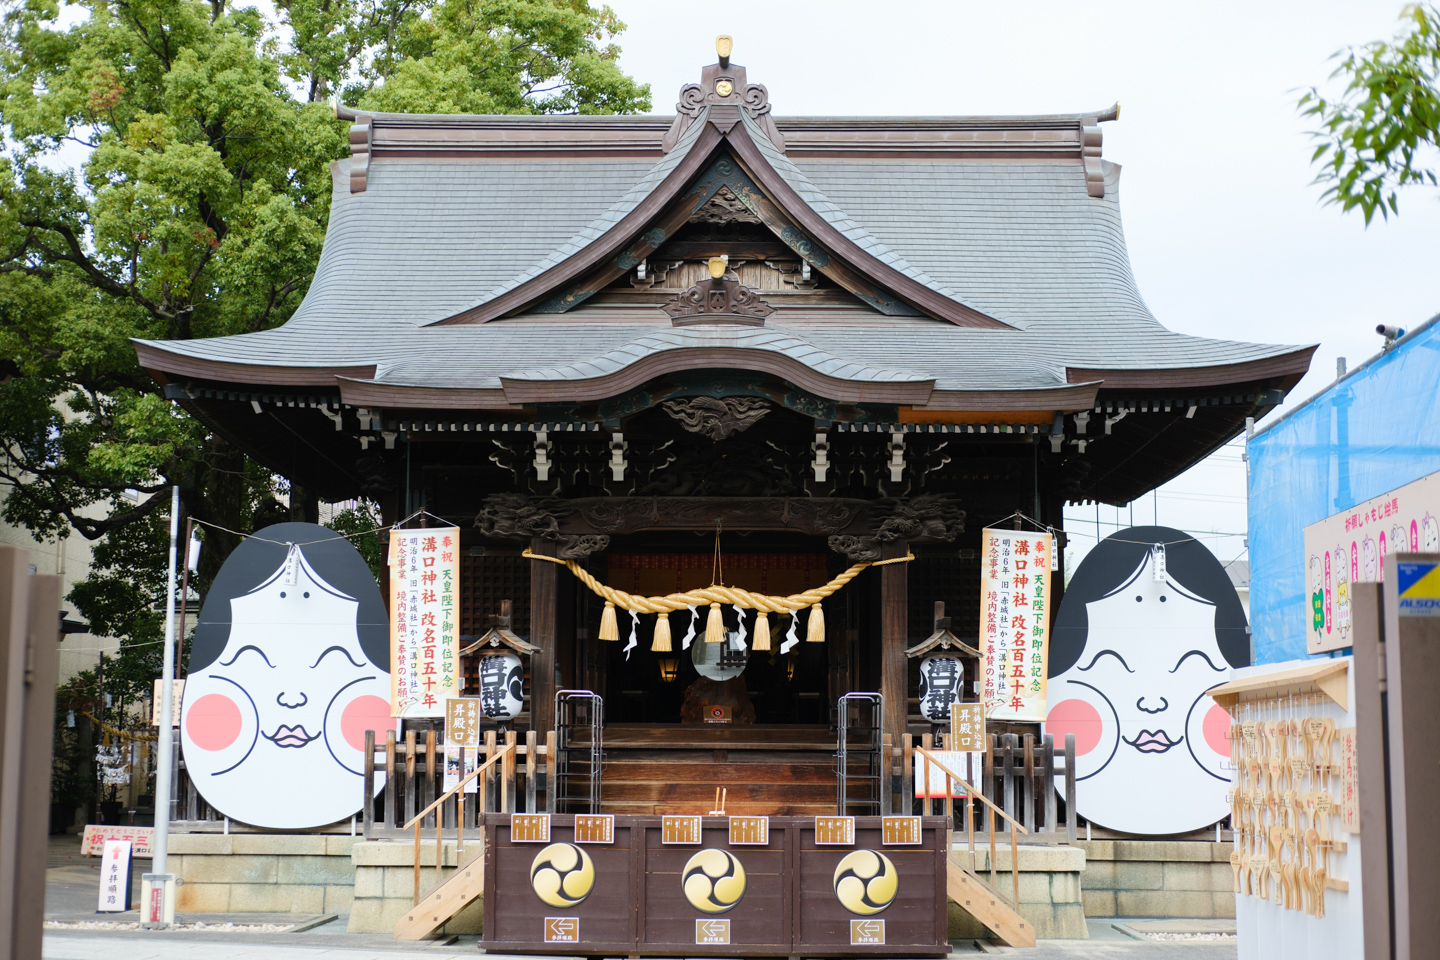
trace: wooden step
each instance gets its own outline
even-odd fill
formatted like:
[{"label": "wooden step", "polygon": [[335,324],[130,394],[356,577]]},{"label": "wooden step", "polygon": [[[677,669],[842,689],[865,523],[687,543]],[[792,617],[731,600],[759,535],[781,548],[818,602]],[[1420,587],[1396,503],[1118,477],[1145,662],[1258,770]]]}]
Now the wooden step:
[{"label": "wooden step", "polygon": [[[821,803],[772,804],[768,803],[735,803],[733,797],[726,805],[726,814],[731,815],[801,816],[807,817],[833,815],[835,811],[835,802]],[[708,814],[713,804],[713,791],[709,803],[678,803],[611,802],[607,797],[602,801],[602,811],[606,813],[633,815],[685,815]]]},{"label": "wooden step", "polygon": [[965,869],[952,857],[947,857],[947,892],[950,899],[973,916],[1010,947],[1034,947],[1036,938],[1033,926],[1014,910],[983,880]]},{"label": "wooden step", "polygon": [[466,862],[441,884],[422,896],[419,902],[396,923],[394,935],[395,940],[421,940],[427,938],[484,893],[484,857],[478,856]]},{"label": "wooden step", "polygon": [[836,787],[833,778],[831,783],[785,784],[750,784],[740,780],[717,780],[704,783],[674,783],[643,781],[605,781],[602,786],[602,798],[607,803],[614,801],[646,801],[660,803],[678,802],[689,803],[713,801],[715,789],[725,787],[730,803],[822,803],[828,800],[833,805],[836,794]]},{"label": "wooden step", "polygon": [[809,764],[787,763],[695,762],[669,762],[662,760],[642,761],[608,761],[603,764],[602,782],[634,780],[680,783],[722,783],[737,782],[790,784],[811,783],[835,784],[836,772],[833,760]]}]

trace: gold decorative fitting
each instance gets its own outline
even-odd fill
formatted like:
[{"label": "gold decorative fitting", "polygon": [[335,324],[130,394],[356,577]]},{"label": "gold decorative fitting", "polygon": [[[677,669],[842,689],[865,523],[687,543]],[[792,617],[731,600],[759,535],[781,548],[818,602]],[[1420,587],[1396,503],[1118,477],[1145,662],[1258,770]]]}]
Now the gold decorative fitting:
[{"label": "gold decorative fitting", "polygon": [[729,60],[733,50],[733,38],[729,35],[718,35],[716,39],[715,44],[717,55],[723,65]]},{"label": "gold decorative fitting", "polygon": [[718,280],[723,278],[728,268],[728,255],[724,255],[717,257],[713,257],[709,259],[707,264],[709,273],[712,279]]},{"label": "gold decorative fitting", "polygon": [[720,97],[729,97],[733,92],[733,84],[731,80],[727,79],[720,79],[715,86],[715,92]]}]

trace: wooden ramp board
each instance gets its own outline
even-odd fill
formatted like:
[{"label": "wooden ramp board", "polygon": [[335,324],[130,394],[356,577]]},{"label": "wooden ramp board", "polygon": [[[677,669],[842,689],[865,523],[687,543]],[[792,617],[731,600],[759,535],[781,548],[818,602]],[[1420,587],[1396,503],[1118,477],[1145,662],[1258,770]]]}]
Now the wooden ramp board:
[{"label": "wooden ramp board", "polygon": [[948,896],[951,900],[971,914],[1010,947],[1034,947],[1036,943],[1034,928],[997,895],[984,881],[967,871],[951,857],[947,859]]},{"label": "wooden ramp board", "polygon": [[430,936],[467,906],[484,894],[484,856],[479,856],[470,860],[442,883],[421,897],[420,902],[397,922],[394,935],[395,940],[421,940]]}]

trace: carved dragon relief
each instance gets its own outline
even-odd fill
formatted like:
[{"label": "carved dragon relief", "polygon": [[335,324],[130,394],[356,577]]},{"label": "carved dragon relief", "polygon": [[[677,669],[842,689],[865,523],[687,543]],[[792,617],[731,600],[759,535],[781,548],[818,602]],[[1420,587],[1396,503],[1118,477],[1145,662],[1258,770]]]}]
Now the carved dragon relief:
[{"label": "carved dragon relief", "polygon": [[750,397],[729,397],[721,399],[703,396],[680,400],[664,401],[660,407],[688,432],[703,434],[715,442],[744,431],[769,413],[772,408],[766,400]]},{"label": "carved dragon relief", "polygon": [[580,560],[608,548],[610,537],[605,535],[567,535],[560,532],[560,519],[572,511],[564,501],[552,498],[534,499],[518,494],[498,494],[489,496],[473,524],[486,538],[526,541],[537,538],[557,543],[557,556],[566,560]]},{"label": "carved dragon relief", "polygon": [[912,498],[881,501],[890,511],[870,535],[836,535],[829,538],[828,547],[855,562],[871,562],[881,559],[883,545],[890,542],[923,539],[932,541],[951,542],[964,530],[965,511],[956,507],[950,497],[942,494],[924,494]]}]

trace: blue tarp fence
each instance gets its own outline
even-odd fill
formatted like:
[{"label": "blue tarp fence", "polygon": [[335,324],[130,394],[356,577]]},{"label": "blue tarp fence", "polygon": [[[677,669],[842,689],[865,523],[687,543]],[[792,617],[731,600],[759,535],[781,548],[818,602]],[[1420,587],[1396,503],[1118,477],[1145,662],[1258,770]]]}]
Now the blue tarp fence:
[{"label": "blue tarp fence", "polygon": [[1248,441],[1249,475],[1248,531],[1251,562],[1251,624],[1256,663],[1270,663],[1306,657],[1305,624],[1310,613],[1306,596],[1303,544],[1304,527],[1440,470],[1440,319],[1438,315],[1280,420],[1258,432]]}]

